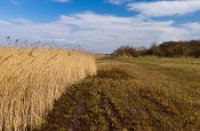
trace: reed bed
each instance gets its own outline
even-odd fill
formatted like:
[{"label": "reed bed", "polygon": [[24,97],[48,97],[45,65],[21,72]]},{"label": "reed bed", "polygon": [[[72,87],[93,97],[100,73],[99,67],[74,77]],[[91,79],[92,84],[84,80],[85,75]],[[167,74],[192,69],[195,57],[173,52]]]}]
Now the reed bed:
[{"label": "reed bed", "polygon": [[77,51],[71,51],[63,49],[49,48],[31,48],[1,47],[0,50],[0,130],[8,131],[12,130],[16,131],[20,130],[30,130],[41,125],[43,122],[43,118],[47,116],[48,112],[52,109],[55,100],[57,100],[66,90],[69,86],[83,79],[88,76],[96,75],[96,68],[95,61],[91,55]]}]

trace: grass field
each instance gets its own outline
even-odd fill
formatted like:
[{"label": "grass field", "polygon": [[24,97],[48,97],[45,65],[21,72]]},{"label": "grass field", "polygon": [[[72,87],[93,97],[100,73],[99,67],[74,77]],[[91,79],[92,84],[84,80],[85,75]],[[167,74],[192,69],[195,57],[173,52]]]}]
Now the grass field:
[{"label": "grass field", "polygon": [[59,99],[61,95],[65,92],[68,87],[77,82],[85,78],[96,74],[96,67],[95,62],[92,56],[88,54],[75,51],[71,51],[62,49],[54,48],[36,48],[28,47],[24,48],[10,47],[1,47],[0,50],[0,130],[5,131],[14,131],[31,130],[42,124],[44,119],[48,113],[53,107],[55,100]]},{"label": "grass field", "polygon": [[184,130],[186,131],[191,130],[195,131],[200,129],[200,59],[188,58],[159,58],[155,57],[123,58],[112,58],[106,57],[97,59],[98,72],[97,76],[88,78],[78,84],[76,84],[69,88],[63,96],[60,99],[56,101],[53,110],[48,115],[45,122],[41,128],[36,130],[52,131],[79,130],[131,130],[146,131],[154,130],[158,131],[165,130]]}]

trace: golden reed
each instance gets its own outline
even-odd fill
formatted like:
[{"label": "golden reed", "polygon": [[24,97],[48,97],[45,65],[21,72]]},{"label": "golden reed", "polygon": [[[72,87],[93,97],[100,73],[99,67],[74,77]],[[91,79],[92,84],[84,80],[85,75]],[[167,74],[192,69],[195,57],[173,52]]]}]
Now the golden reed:
[{"label": "golden reed", "polygon": [[53,107],[55,99],[56,100],[64,93],[69,86],[83,79],[88,76],[96,75],[96,68],[95,61],[91,55],[77,51],[71,51],[63,49],[49,48],[29,48],[5,47],[1,47],[0,50],[0,130],[10,131],[11,130],[18,131],[31,129],[38,126],[42,123],[43,119]]}]

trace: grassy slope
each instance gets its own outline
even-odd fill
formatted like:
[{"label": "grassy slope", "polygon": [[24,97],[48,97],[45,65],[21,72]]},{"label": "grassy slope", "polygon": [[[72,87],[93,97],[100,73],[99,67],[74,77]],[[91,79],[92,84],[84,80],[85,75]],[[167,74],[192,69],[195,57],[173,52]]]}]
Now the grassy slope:
[{"label": "grassy slope", "polygon": [[196,130],[200,129],[200,78],[200,59],[184,58],[172,58],[170,59],[166,58],[144,57],[146,58],[122,59],[102,59],[97,61],[99,70],[98,75],[94,78],[89,78],[81,83],[75,85],[63,95],[61,99],[57,101],[52,112],[49,115],[46,122],[43,126],[41,130],[65,130],[70,128],[77,130],[107,130],[111,129],[146,130]]}]

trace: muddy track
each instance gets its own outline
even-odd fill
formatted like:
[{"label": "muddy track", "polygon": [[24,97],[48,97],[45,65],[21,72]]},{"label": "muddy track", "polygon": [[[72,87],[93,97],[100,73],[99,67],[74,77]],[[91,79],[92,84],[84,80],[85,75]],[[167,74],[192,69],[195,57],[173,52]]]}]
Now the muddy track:
[{"label": "muddy track", "polygon": [[[97,89],[91,93],[90,89],[93,85],[89,85],[89,87],[79,90],[81,88],[74,87],[69,91],[66,92],[59,101],[56,102],[53,111],[49,113],[47,120],[47,121],[40,130],[47,131],[64,129],[63,130],[81,131],[84,130],[98,130],[96,131],[105,130],[111,130],[109,131],[115,130],[128,129],[127,125],[129,125],[127,120],[122,116],[120,112],[117,108],[115,104],[102,88],[101,89]],[[135,128],[130,128],[130,130],[135,130]],[[131,123],[133,127],[135,123]]]},{"label": "muddy track", "polygon": [[[112,102],[111,98],[108,97],[105,93],[103,89],[102,87],[101,92],[97,92],[99,95],[99,101],[98,105],[100,110],[101,108],[101,115],[105,117],[104,118],[108,124],[109,130],[120,130],[118,129],[122,128],[126,129],[126,125],[127,125],[129,124],[125,122],[125,118],[123,118],[119,111],[116,107],[114,103]],[[115,122],[112,120],[115,119]],[[131,129],[134,130],[134,129],[135,128]]]}]

